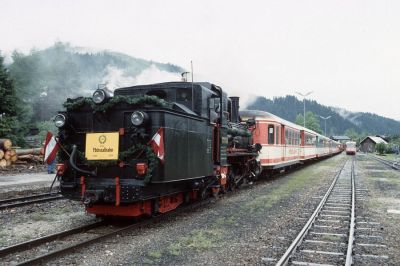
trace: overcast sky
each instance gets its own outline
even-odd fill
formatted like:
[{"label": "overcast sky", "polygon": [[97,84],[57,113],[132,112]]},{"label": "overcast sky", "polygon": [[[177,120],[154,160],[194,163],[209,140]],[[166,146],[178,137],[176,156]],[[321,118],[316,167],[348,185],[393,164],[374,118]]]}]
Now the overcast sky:
[{"label": "overcast sky", "polygon": [[261,95],[269,98],[302,92],[314,91],[309,98],[326,105],[341,107],[353,111],[370,112],[400,120],[400,1],[369,0],[351,1],[316,0],[310,1],[294,0],[290,1],[280,0],[249,1],[215,0],[182,1],[168,0],[153,1],[115,0],[111,1],[37,0],[0,0],[1,11],[0,20],[0,50],[6,54],[16,49],[27,53],[32,47],[43,48],[53,45],[55,41],[68,42],[72,45],[119,51],[137,57],[163,62],[171,62],[190,70],[190,59],[194,62],[195,80],[210,81],[219,85],[233,94],[250,98],[254,95]]}]

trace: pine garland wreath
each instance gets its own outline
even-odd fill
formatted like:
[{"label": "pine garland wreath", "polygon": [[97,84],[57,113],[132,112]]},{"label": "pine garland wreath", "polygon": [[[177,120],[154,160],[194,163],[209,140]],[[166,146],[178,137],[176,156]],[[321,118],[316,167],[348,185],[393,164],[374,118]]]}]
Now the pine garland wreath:
[{"label": "pine garland wreath", "polygon": [[119,160],[124,161],[128,161],[132,159],[133,158],[137,158],[144,152],[146,155],[146,157],[149,162],[148,166],[148,170],[144,178],[144,182],[147,183],[150,181],[152,174],[158,163],[158,158],[150,146],[141,144],[136,144],[136,145],[132,147],[126,151],[119,154]]},{"label": "pine garland wreath", "polygon": [[94,112],[102,112],[104,113],[111,108],[117,105],[122,104],[126,104],[135,107],[139,105],[149,105],[163,107],[165,108],[169,106],[168,102],[156,96],[150,95],[145,95],[140,97],[136,97],[122,96],[118,96],[112,97],[109,101],[103,104],[95,104],[91,98],[87,97],[81,97],[74,99],[68,99],[63,105],[67,111],[76,111],[85,106],[89,106]]},{"label": "pine garland wreath", "polygon": [[[146,183],[150,182],[153,172],[157,166],[159,161],[157,156],[154,152],[150,146],[142,144],[136,144],[129,149],[123,152],[120,152],[118,156],[118,160],[87,160],[83,152],[77,150],[77,157],[78,161],[85,165],[89,167],[108,167],[117,166],[119,161],[129,162],[131,160],[137,159],[144,153],[146,158],[148,161],[148,170],[143,180]],[[69,159],[63,150],[60,150],[58,154],[58,160],[64,161]],[[70,153],[72,151],[72,147],[69,145],[64,147],[65,150]]]}]

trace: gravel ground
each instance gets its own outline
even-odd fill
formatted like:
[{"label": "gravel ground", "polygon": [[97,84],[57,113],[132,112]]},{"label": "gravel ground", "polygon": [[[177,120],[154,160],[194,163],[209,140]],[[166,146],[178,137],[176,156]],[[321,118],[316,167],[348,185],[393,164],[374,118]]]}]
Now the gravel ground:
[{"label": "gravel ground", "polygon": [[356,170],[356,181],[368,191],[361,196],[362,199],[359,205],[357,216],[365,217],[366,220],[379,222],[381,224],[373,227],[369,234],[382,237],[382,239],[375,240],[377,244],[385,244],[388,248],[358,249],[356,253],[362,253],[372,255],[387,255],[388,259],[357,258],[356,265],[400,265],[400,252],[399,248],[400,238],[400,172],[393,170],[377,161],[362,155],[357,155]]},{"label": "gravel ground", "polygon": [[86,215],[83,206],[79,203],[63,199],[54,201],[42,203],[4,210],[0,211],[0,248],[32,239],[72,228],[95,220],[95,217],[90,215]]},{"label": "gravel ground", "polygon": [[140,265],[145,264],[168,265],[242,265],[267,264],[270,258],[278,259],[306,221],[309,215],[308,211],[315,207],[331,182],[334,176],[346,159],[346,155],[340,155],[306,167],[293,173],[276,178],[262,181],[255,185],[246,187],[219,200],[210,206],[199,208],[189,213],[176,215],[161,222],[131,232],[122,236],[112,238],[50,263],[50,265]]},{"label": "gravel ground", "polygon": [[[326,190],[335,174],[349,156],[343,154],[308,166],[289,174],[272,179],[263,180],[252,186],[245,187],[220,199],[215,203],[190,212],[173,216],[160,223],[156,223],[121,236],[114,237],[48,264],[51,265],[141,265],[145,264],[170,265],[273,265],[283,253],[302,227]],[[384,255],[389,259],[357,257],[354,265],[400,265],[400,255],[398,247],[400,240],[400,173],[393,170],[366,156],[357,155],[356,169],[357,203],[357,216],[359,221],[380,222],[380,224],[372,226],[370,232],[362,233],[382,237],[374,243],[387,245],[387,248],[364,248],[356,247],[355,254]],[[93,216],[86,215],[80,203],[63,200],[56,201],[2,211],[0,217],[0,248],[23,241],[78,226],[96,220]],[[360,234],[356,229],[356,244]],[[17,192],[24,186],[17,186]],[[0,196],[6,193],[0,190]]]}]

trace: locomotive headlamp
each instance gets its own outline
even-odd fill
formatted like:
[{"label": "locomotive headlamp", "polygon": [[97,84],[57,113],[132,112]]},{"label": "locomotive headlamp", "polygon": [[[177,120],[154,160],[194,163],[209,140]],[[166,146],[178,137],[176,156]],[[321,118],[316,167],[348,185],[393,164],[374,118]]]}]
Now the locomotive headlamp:
[{"label": "locomotive headlamp", "polygon": [[143,124],[148,120],[148,116],[145,112],[139,111],[134,111],[131,116],[131,121],[133,125],[138,126],[142,125]]},{"label": "locomotive headlamp", "polygon": [[54,118],[54,123],[56,127],[60,128],[64,126],[66,122],[66,118],[65,115],[61,114],[57,114]]},{"label": "locomotive headlamp", "polygon": [[93,93],[92,98],[93,102],[97,104],[101,104],[102,103],[106,100],[107,96],[107,94],[105,90],[102,89],[98,89]]}]

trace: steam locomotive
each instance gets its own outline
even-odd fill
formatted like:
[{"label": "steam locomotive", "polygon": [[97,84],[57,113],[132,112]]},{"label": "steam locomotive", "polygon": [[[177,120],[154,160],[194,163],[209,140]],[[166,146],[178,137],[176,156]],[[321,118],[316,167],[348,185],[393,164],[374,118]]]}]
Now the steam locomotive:
[{"label": "steam locomotive", "polygon": [[58,154],[57,176],[59,176],[61,193],[68,199],[83,201],[87,212],[101,216],[125,216],[134,217],[168,212],[183,204],[237,188],[244,182],[253,182],[260,174],[262,169],[258,156],[262,146],[253,142],[252,133],[255,129],[255,120],[250,118],[242,123],[239,118],[239,97],[230,97],[219,87],[210,83],[169,82],[156,84],[135,86],[116,89],[113,96],[104,88],[97,89],[91,98],[68,99],[64,105],[66,110],[58,113],[53,121],[59,130],[58,141],[61,148]]}]

